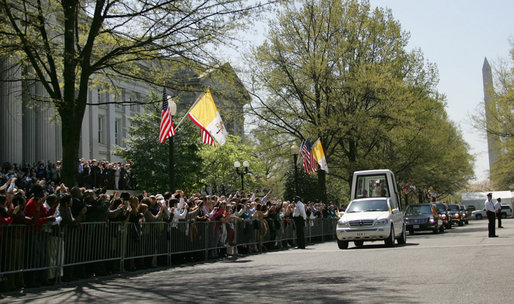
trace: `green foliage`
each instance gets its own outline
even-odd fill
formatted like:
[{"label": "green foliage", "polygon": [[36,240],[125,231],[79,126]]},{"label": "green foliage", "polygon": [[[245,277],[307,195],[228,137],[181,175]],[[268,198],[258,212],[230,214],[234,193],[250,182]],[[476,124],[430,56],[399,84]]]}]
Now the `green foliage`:
[{"label": "green foliage", "polygon": [[90,1],[68,0],[63,2],[54,0],[41,1],[31,0],[1,0],[0,5],[0,56],[6,56],[14,68],[22,71],[19,78],[10,80],[34,79],[41,84],[45,92],[34,98],[43,102],[52,102],[60,116],[62,125],[63,165],[61,172],[64,181],[72,186],[76,181],[78,156],[82,123],[91,85],[102,88],[121,81],[144,81],[150,84],[164,85],[177,91],[191,90],[191,83],[176,76],[186,64],[206,67],[217,63],[210,50],[221,43],[230,41],[235,30],[248,26],[247,16],[262,9],[269,3],[237,0],[177,1],[148,1],[144,0],[120,1]]},{"label": "green foliage", "polygon": [[[448,120],[444,108],[444,96],[440,96],[435,89],[438,80],[436,67],[426,62],[419,50],[407,52],[408,35],[393,17],[391,11],[382,9],[371,10],[368,1],[321,0],[315,2],[307,1],[301,6],[293,4],[287,5],[270,28],[267,41],[253,51],[253,63],[251,70],[255,72],[256,88],[267,98],[257,98],[252,104],[252,112],[257,118],[260,132],[269,138],[286,137],[288,142],[321,137],[330,171],[327,177],[328,190],[327,197],[346,197],[341,191],[348,191],[353,171],[365,169],[391,168],[400,179],[414,178],[419,185],[435,185],[443,192],[456,191],[472,174],[471,158],[460,133]],[[268,148],[286,151],[287,147],[272,146]],[[340,187],[340,183],[331,179],[347,182],[347,187]]]},{"label": "green foliage", "polygon": [[[156,106],[147,106],[145,113],[131,117],[131,125],[129,129],[129,137],[125,140],[126,147],[116,147],[115,153],[133,164],[132,171],[138,189],[144,189],[152,193],[170,191],[169,178],[169,170],[170,166],[169,155],[170,138],[166,140],[165,144],[161,144],[159,140],[160,116],[161,109]],[[198,139],[199,129],[191,124],[183,124],[173,138],[174,149],[175,189],[182,189],[189,188],[191,192],[201,190],[203,186],[201,177],[202,167],[202,160],[200,156],[200,143]]]},{"label": "green foliage", "polygon": [[[229,135],[226,142],[223,146],[216,145],[214,147],[201,143],[200,129],[186,118],[174,135],[175,189],[188,189],[192,192],[211,192],[217,194],[225,194],[241,188],[240,176],[236,174],[234,167],[234,161],[246,161],[250,162],[249,173],[244,176],[245,190],[263,189],[263,183],[266,179],[264,166],[261,160],[255,156],[255,151],[249,146],[242,143],[240,137]],[[133,164],[132,171],[138,189],[144,189],[155,193],[169,191],[169,138],[164,144],[160,144],[159,140],[160,114],[161,110],[156,101],[155,106],[147,106],[145,112],[131,118],[131,124],[125,147],[117,147],[115,153]],[[151,99],[155,101],[160,98],[154,95]],[[186,113],[180,113],[176,117],[183,117]]]},{"label": "green foliage", "polygon": [[307,175],[303,169],[300,164],[297,175],[298,174],[297,178],[298,182],[298,193],[296,193],[295,186],[295,181],[294,170],[290,170],[286,172],[285,177],[285,182],[284,199],[289,200],[293,200],[295,195],[299,196],[306,202],[312,201],[315,202],[319,201],[319,196],[317,186],[317,182],[315,174],[313,175]]},{"label": "green foliage", "polygon": [[265,174],[264,165],[260,159],[256,157],[253,149],[249,146],[242,143],[240,138],[229,134],[226,143],[222,146],[217,145],[213,147],[205,145],[201,147],[200,155],[203,160],[203,176],[201,180],[202,183],[209,186],[214,193],[220,194],[224,194],[241,189],[241,182],[240,175],[237,174],[234,167],[234,162],[239,161],[241,164],[240,172],[244,171],[242,164],[244,161],[248,161],[250,165],[248,174],[244,174],[244,190],[248,192],[257,189],[262,189],[263,182],[266,178]]}]

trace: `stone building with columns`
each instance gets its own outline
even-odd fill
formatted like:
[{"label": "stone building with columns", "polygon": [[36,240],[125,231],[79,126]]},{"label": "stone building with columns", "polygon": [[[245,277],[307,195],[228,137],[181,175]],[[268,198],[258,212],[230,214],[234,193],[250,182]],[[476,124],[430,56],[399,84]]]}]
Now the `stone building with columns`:
[{"label": "stone building with columns", "polygon": [[[31,163],[42,160],[54,162],[62,158],[61,128],[56,110],[51,102],[44,102],[45,91],[41,84],[35,81],[23,80],[20,70],[12,69],[8,60],[0,58],[0,117],[1,121],[0,136],[0,162],[22,163],[26,161]],[[162,93],[162,89],[143,82],[122,80],[116,83],[116,90],[104,90],[91,86],[88,95],[88,105],[83,118],[79,158],[113,161],[124,161],[112,154],[115,145],[124,146],[124,139],[129,135],[127,130],[130,125],[130,117],[145,110],[140,103],[130,103],[130,101],[143,102],[148,99],[151,93]],[[243,107],[250,102],[250,96],[229,63],[220,66],[201,73],[186,69],[189,78],[194,80],[196,89],[186,92],[174,92],[168,89],[168,94],[176,96],[179,113],[187,110],[207,86],[217,89],[223,95],[212,93],[223,118],[225,113],[231,119],[225,121],[228,133],[244,137],[244,122]],[[227,80],[231,80],[230,85],[226,86]]]}]

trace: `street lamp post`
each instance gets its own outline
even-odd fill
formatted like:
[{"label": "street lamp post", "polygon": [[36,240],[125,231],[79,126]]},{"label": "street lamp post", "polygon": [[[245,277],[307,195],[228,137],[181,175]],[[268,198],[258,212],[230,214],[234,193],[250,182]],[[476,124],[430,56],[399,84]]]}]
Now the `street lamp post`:
[{"label": "street lamp post", "polygon": [[236,168],[236,173],[241,176],[241,190],[244,190],[244,174],[245,176],[248,172],[249,162],[247,161],[243,161],[243,164],[244,170],[240,170],[241,164],[239,161],[235,161],[234,164],[235,170]]},{"label": "street lamp post", "polygon": [[298,178],[297,163],[297,159],[299,151],[299,147],[295,144],[293,142],[293,144],[290,149],[291,149],[291,153],[293,156],[294,173],[295,191],[295,196],[298,195]]},{"label": "street lamp post", "polygon": [[[170,190],[172,193],[175,191],[174,186],[174,154],[174,136],[169,137],[169,161],[170,165],[169,176]],[[167,98],[169,110],[171,117],[172,122],[174,118],[175,113],[176,115],[177,106],[173,99],[168,94]]]}]

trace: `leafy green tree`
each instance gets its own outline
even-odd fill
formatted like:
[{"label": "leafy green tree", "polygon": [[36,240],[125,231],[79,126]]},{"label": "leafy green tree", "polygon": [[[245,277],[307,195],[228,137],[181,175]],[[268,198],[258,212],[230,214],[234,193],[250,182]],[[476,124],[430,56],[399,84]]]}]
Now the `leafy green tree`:
[{"label": "leafy green tree", "polygon": [[[354,170],[390,167],[403,178],[415,176],[421,183],[433,183],[432,176],[426,180],[413,169],[424,166],[435,167],[442,162],[424,153],[426,146],[446,152],[446,147],[427,135],[437,135],[425,126],[427,119],[442,126],[456,137],[452,144],[459,145],[457,154],[444,154],[449,163],[458,162],[464,169],[456,172],[440,169],[446,174],[445,179],[456,180],[459,185],[468,177],[471,168],[465,145],[457,130],[449,123],[444,110],[444,96],[439,95],[435,89],[438,80],[436,68],[425,61],[419,50],[407,51],[408,36],[393,17],[391,11],[378,8],[373,11],[367,1],[320,0],[316,1],[302,1],[302,5],[287,4],[271,25],[267,40],[252,53],[256,97],[251,109],[259,123],[259,132],[265,132],[268,137],[281,136],[289,139],[283,150],[293,141],[321,138],[330,170],[329,176],[346,182],[349,188]],[[325,172],[317,171],[320,200],[327,201]],[[464,158],[457,158],[462,155],[461,150],[466,154]]]},{"label": "leafy green tree", "polygon": [[286,172],[285,177],[286,183],[285,181],[284,199],[289,200],[294,200],[294,196],[297,195],[301,197],[305,202],[311,201],[315,202],[319,201],[319,197],[316,178],[312,175],[307,175],[303,169],[299,167],[297,179],[298,185],[298,193],[296,193],[295,184],[294,170],[290,170]]},{"label": "leafy green tree", "polygon": [[256,189],[262,189],[263,182],[266,178],[265,174],[264,165],[260,159],[256,157],[253,149],[249,146],[242,143],[241,138],[229,134],[226,143],[222,146],[217,145],[213,147],[205,145],[201,147],[200,155],[203,160],[203,174],[201,180],[202,184],[209,186],[214,193],[221,194],[233,193],[241,188],[241,182],[240,175],[237,175],[233,164],[237,161],[241,162],[240,172],[244,171],[242,164],[244,161],[248,161],[250,165],[248,174],[243,177],[244,181],[244,190],[247,192],[252,192]]},{"label": "leafy green tree", "polygon": [[34,80],[42,84],[46,94],[35,98],[37,102],[49,102],[55,106],[62,125],[63,165],[61,173],[66,184],[74,184],[77,176],[77,163],[82,123],[93,75],[105,85],[114,79],[142,80],[162,86],[167,79],[167,86],[186,91],[187,81],[174,82],[177,69],[184,66],[185,62],[204,64],[214,61],[209,51],[219,43],[229,41],[229,34],[248,23],[247,18],[252,11],[265,5],[259,2],[238,0],[176,1],[175,0],[149,1],[144,0],[116,1],[99,0],[95,1],[65,0],[61,1],[51,0],[44,1],[28,0],[0,0],[0,56],[6,56],[21,72],[18,80]]},{"label": "leafy green tree", "polygon": [[[168,173],[170,169],[169,152],[170,138],[162,145],[159,140],[159,136],[161,108],[155,105],[147,105],[144,113],[131,117],[131,125],[129,129],[129,135],[125,142],[125,147],[117,147],[114,153],[122,157],[132,164],[132,174],[138,189],[143,189],[155,193],[171,192]],[[191,124],[183,124],[173,138],[174,152],[175,188],[183,190],[187,188],[191,191],[199,191],[203,188],[202,175],[203,162],[200,154],[201,144],[198,138],[198,129]],[[153,96],[156,102],[160,97]]]}]

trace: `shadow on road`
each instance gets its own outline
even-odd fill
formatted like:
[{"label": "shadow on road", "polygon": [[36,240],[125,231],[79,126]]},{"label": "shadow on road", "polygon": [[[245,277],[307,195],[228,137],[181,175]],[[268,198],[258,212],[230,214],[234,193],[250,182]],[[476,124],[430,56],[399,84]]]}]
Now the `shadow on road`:
[{"label": "shadow on road", "polygon": [[232,303],[236,302],[249,303],[355,303],[362,302],[362,297],[372,294],[375,300],[367,303],[384,303],[383,298],[392,303],[416,303],[414,299],[399,286],[381,284],[388,278],[377,277],[370,281],[370,274],[365,274],[346,272],[342,269],[335,269],[329,273],[321,273],[313,270],[307,271],[300,269],[289,271],[277,271],[277,265],[259,266],[258,270],[244,265],[253,262],[252,256],[237,259],[232,263],[241,263],[241,266],[233,266],[221,263],[200,266],[194,265],[174,269],[160,270],[149,273],[135,273],[119,276],[107,277],[55,287],[47,290],[33,290],[24,295],[9,297],[16,302],[67,303],[116,303],[120,302],[139,303],[171,303],[175,302],[186,303]]}]

